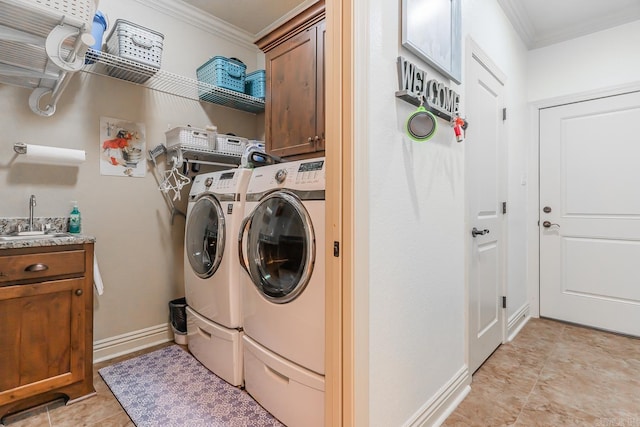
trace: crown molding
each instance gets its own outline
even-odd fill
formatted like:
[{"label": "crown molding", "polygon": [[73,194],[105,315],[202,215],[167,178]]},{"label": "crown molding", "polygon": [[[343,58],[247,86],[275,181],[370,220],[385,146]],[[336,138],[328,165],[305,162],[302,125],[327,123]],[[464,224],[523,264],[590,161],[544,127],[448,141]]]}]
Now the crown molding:
[{"label": "crown molding", "polygon": [[520,2],[516,0],[497,0],[502,9],[516,31],[521,38],[528,49],[531,49],[535,41],[535,29],[529,16]]},{"label": "crown molding", "polygon": [[194,7],[180,0],[134,0],[149,8],[179,20],[199,29],[243,47],[258,50],[254,43],[254,35],[246,31],[226,22],[200,9]]},{"label": "crown molding", "polygon": [[564,27],[551,31],[538,32],[522,0],[496,0],[517,33],[525,44],[528,50],[544,47],[604,30],[629,23],[640,19],[640,4],[631,5],[617,10],[609,10],[594,17],[580,22],[567,23]]},{"label": "crown molding", "polygon": [[530,48],[533,49],[547,46],[572,39],[619,26],[638,20],[638,16],[640,16],[640,7],[637,7],[635,11],[624,10],[608,16],[600,16],[595,19],[583,22],[577,25],[572,25],[544,36],[535,38]]},{"label": "crown molding", "polygon": [[259,32],[255,36],[254,40],[258,40],[262,38],[269,33],[279,27],[284,23],[288,21],[292,18],[296,16],[303,11],[320,0],[306,0],[295,8],[280,18],[276,21]]}]

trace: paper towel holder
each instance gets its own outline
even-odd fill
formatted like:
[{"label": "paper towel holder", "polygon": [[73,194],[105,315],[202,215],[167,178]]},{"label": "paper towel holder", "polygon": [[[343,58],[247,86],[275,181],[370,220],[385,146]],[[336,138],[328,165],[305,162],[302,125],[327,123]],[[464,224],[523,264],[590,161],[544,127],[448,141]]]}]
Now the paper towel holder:
[{"label": "paper towel holder", "polygon": [[18,143],[14,143],[14,149],[15,153],[20,154],[26,154],[27,152],[27,144],[20,142],[16,142]]},{"label": "paper towel holder", "polygon": [[14,144],[14,150],[15,154],[13,160],[23,155],[28,163],[52,164],[71,166],[76,166],[86,160],[86,154],[84,150],[80,150],[37,145],[28,144],[26,143],[18,142]]}]

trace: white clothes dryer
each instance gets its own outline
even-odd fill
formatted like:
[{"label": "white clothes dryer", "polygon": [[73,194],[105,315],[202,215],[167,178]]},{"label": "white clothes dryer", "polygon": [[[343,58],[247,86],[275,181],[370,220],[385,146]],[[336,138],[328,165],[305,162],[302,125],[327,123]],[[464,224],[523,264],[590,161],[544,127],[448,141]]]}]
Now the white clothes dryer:
[{"label": "white clothes dryer", "polygon": [[231,384],[238,386],[242,384],[242,303],[240,285],[240,268],[237,257],[238,249],[238,235],[244,214],[245,193],[252,170],[240,168],[204,174],[196,176],[190,190],[185,231],[184,255],[185,292],[187,304],[187,322],[188,346],[191,353],[210,370]]},{"label": "white clothes dryer", "polygon": [[246,215],[239,236],[239,253],[240,263],[247,274],[241,274],[243,305],[245,388],[264,407],[288,426],[324,425],[325,275],[324,249],[325,219],[325,158],[316,158],[255,168],[248,186],[245,207]]}]

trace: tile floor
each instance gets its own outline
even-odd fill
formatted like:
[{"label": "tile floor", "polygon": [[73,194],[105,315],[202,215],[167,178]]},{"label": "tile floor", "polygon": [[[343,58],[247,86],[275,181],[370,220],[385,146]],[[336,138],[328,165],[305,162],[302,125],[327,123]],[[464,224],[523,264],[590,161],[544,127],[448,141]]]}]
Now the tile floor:
[{"label": "tile floor", "polygon": [[470,394],[447,419],[443,426],[561,426],[640,427],[640,339],[627,337],[544,319],[531,319],[512,342],[501,346],[473,376]]},{"label": "tile floor", "polygon": [[[445,421],[444,426],[468,427],[523,426],[561,426],[640,427],[640,340],[543,319],[531,319],[513,342],[500,347],[473,376],[472,391],[451,416]],[[94,384],[98,395],[68,406],[52,405],[38,409],[18,420],[8,423],[9,427],[83,426],[130,427],[132,423],[97,372],[102,367],[173,343],[159,346],[96,365],[94,369]]]}]

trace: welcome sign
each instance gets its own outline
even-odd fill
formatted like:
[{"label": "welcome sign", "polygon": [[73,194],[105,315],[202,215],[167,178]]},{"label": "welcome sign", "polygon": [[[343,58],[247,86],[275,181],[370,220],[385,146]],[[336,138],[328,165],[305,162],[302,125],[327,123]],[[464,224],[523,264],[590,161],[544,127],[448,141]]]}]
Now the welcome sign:
[{"label": "welcome sign", "polygon": [[430,110],[433,114],[451,122],[459,113],[460,95],[444,84],[435,79],[427,80],[427,75],[426,71],[422,70],[414,64],[401,56],[398,56],[398,75],[399,89],[396,93],[396,97],[417,106],[423,101],[426,109]]}]

